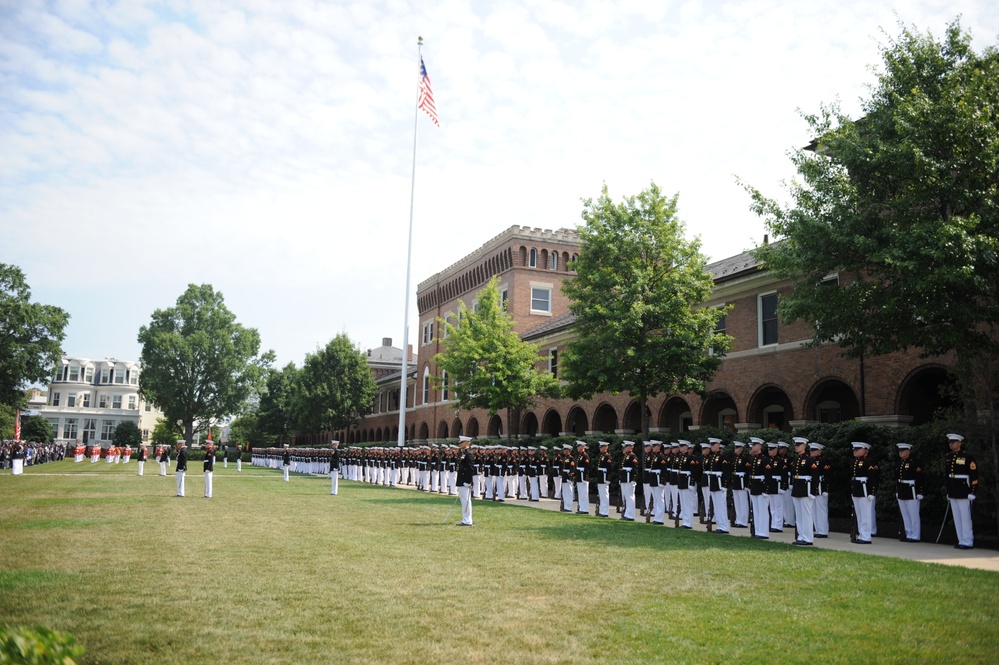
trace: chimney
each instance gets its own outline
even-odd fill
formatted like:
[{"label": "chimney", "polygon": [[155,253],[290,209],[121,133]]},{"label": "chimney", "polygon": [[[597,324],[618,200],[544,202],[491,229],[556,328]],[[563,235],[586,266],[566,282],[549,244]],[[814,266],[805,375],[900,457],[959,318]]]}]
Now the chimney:
[{"label": "chimney", "polygon": [[389,347],[393,346],[392,345],[392,338],[383,337],[382,340],[382,346]]},{"label": "chimney", "polygon": [[413,354],[413,347],[412,343],[407,345],[407,350],[409,361],[415,361],[415,358]]},{"label": "chimney", "polygon": [[763,245],[768,245],[768,234],[764,234],[763,241]]}]

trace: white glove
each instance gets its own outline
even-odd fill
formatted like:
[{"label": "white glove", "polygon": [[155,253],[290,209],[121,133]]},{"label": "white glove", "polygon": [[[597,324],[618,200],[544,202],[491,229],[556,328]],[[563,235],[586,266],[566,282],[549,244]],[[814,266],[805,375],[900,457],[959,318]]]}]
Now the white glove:
[{"label": "white glove", "polygon": [[781,489],[779,489],[778,492],[779,495],[781,495],[785,494],[785,490]]},{"label": "white glove", "polygon": [[968,496],[968,500],[970,501],[974,501],[976,497],[975,496],[974,494],[969,494]]},{"label": "white glove", "polygon": [[828,496],[828,492],[822,492],[821,495],[824,496]]},{"label": "white glove", "polygon": [[919,501],[923,500],[923,495],[916,494],[916,500],[920,500]]},{"label": "white glove", "polygon": [[873,502],[875,498],[875,496],[873,495],[869,495],[866,497],[869,502]]}]

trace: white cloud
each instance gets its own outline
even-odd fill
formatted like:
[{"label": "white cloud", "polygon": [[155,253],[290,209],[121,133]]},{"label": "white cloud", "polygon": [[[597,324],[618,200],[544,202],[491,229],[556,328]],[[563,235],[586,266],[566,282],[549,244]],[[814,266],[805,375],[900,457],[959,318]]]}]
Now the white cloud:
[{"label": "white cloud", "polygon": [[265,347],[277,349],[280,363],[296,361],[343,329],[364,346],[376,346],[384,335],[400,342],[416,87],[416,37],[420,34],[442,122],[438,130],[421,113],[412,288],[513,224],[552,228],[578,224],[582,197],[597,196],[604,180],[615,197],[636,193],[654,179],[667,193],[680,192],[680,214],[712,258],[723,258],[759,242],[764,228],[732,174],[774,194],[792,173],[785,151],[808,140],[796,112],[841,98],[845,109],[855,109],[878,58],[879,27],[894,35],[898,19],[939,35],[958,12],[981,48],[999,33],[999,10],[988,0],[965,0],[955,5],[916,1],[890,6],[867,2],[599,2],[417,3],[401,0],[355,3],[189,1],[108,3],[68,1],[7,10],[0,36],[0,228],[5,234],[0,260],[23,266],[38,299],[64,306],[74,315],[66,350],[80,355],[136,357],[135,334],[154,309],[171,305],[189,283],[213,283],[242,323],[260,328]]}]

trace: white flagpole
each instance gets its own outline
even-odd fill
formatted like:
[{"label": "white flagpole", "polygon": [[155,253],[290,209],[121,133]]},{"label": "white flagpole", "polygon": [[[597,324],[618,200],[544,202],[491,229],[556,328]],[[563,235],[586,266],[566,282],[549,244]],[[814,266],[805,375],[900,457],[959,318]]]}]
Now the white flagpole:
[{"label": "white flagpole", "polygon": [[[405,446],[406,438],[406,413],[408,382],[408,344],[411,258],[412,250],[414,198],[415,192],[415,179],[419,110],[419,85],[417,99],[414,105],[414,135],[409,226],[404,303],[404,330],[402,342],[403,357],[402,361],[399,412],[398,437],[397,444],[400,449]],[[419,67],[422,60],[422,35],[418,39],[418,56],[417,63],[419,76]]]}]

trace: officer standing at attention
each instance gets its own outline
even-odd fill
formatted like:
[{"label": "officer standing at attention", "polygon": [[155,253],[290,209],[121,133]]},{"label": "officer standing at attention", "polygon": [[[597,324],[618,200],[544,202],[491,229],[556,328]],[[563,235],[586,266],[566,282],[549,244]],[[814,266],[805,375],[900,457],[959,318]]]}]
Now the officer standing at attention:
[{"label": "officer standing at attention", "polygon": [[289,448],[289,444],[284,444],[283,447],[282,458],[282,462],[284,477],[284,481],[287,482],[289,481],[289,474],[291,462],[290,452]]},{"label": "officer standing at attention", "polygon": [[213,443],[209,442],[205,449],[203,467],[205,486],[205,493],[202,498],[212,498],[212,485],[215,457],[215,451]]},{"label": "officer standing at attention", "polygon": [[921,536],[920,503],[923,498],[923,485],[922,470],[920,466],[911,456],[912,445],[908,443],[896,443],[900,459],[897,472],[896,495],[903,521],[905,535],[904,542],[920,542]]},{"label": "officer standing at attention", "polygon": [[619,478],[622,501],[624,505],[624,512],[621,519],[629,521],[635,521],[635,485],[638,468],[638,460],[633,451],[634,441],[622,441],[622,459],[619,469]]},{"label": "officer standing at attention", "polygon": [[597,465],[597,484],[599,503],[598,502],[597,516],[609,517],[609,479],[613,464],[611,456],[608,451],[609,447],[609,442],[603,441],[598,441],[599,453],[599,457]]},{"label": "officer standing at attention", "polygon": [[178,441],[178,453],[176,465],[177,487],[177,496],[182,498],[185,494],[185,488],[184,484],[187,467],[187,454],[186,441]]},{"label": "officer standing at attention", "polygon": [[748,478],[752,466],[750,458],[744,454],[745,444],[739,441],[733,441],[734,453],[732,464],[732,472],[730,481],[735,517],[733,526],[737,528],[746,528],[749,524],[749,501]]},{"label": "officer standing at attention", "polygon": [[828,477],[831,467],[823,455],[824,445],[813,441],[808,443],[809,453],[814,465],[812,491],[815,498],[813,507],[814,538],[828,538],[829,529],[828,496]]},{"label": "officer standing at attention", "polygon": [[768,457],[762,453],[764,442],[762,438],[756,437],[750,437],[751,446],[750,489],[750,500],[752,508],[752,520],[753,530],[752,537],[759,539],[768,539],[770,522],[769,505],[769,498],[766,492]]},{"label": "officer standing at attention", "polygon": [[160,467],[160,476],[167,476],[167,466],[170,460],[169,446],[164,445],[161,450],[158,460]]},{"label": "officer standing at attention", "polygon": [[339,441],[335,440],[331,440],[330,469],[329,471],[331,479],[331,495],[338,495],[338,482],[340,462],[340,454],[338,449]]},{"label": "officer standing at attention", "polygon": [[877,492],[880,472],[878,466],[871,463],[868,458],[870,448],[870,444],[863,442],[852,442],[854,461],[852,467],[852,493],[857,530],[857,544],[871,544],[874,503],[874,498]]},{"label": "officer standing at attention", "polygon": [[456,476],[457,491],[462,510],[462,519],[458,526],[473,526],[472,515],[471,489],[474,476],[474,466],[471,453],[469,449],[471,437],[459,436],[459,458],[457,467]]},{"label": "officer standing at attention", "polygon": [[577,451],[574,462],[576,474],[576,487],[577,513],[582,514],[589,514],[589,475],[590,459],[587,450],[587,446],[586,441],[576,440]]},{"label": "officer standing at attention", "polygon": [[973,548],[974,542],[971,514],[971,508],[979,480],[976,460],[963,449],[964,436],[952,433],[947,435],[948,444],[950,451],[945,460],[945,472],[947,495],[953,515],[958,539],[957,549],[968,550]]},{"label": "officer standing at attention", "polygon": [[729,524],[727,502],[727,492],[731,464],[721,451],[722,440],[718,438],[709,438],[710,451],[704,471],[708,478],[709,495],[711,503],[711,509],[705,503],[705,508],[717,526],[714,532],[725,534],[729,533]]},{"label": "officer standing at attention", "polygon": [[818,466],[816,461],[806,453],[807,439],[803,437],[794,437],[796,456],[792,463],[792,468],[790,493],[794,510],[797,533],[797,537],[793,544],[807,546],[813,545],[814,535],[814,497],[813,484],[818,473]]},{"label": "officer standing at attention", "polygon": [[143,477],[144,464],[146,460],[148,452],[147,444],[141,442],[139,449],[137,458],[138,468],[138,475]]}]

